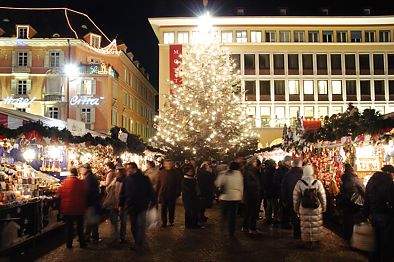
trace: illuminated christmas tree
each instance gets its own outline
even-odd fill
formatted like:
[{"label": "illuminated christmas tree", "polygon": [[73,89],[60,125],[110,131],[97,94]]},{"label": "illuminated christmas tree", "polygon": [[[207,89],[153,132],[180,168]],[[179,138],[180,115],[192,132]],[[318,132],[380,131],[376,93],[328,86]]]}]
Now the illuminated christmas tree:
[{"label": "illuminated christmas tree", "polygon": [[184,50],[179,67],[176,71],[176,76],[182,79],[177,83],[171,82],[171,93],[167,97],[167,102],[156,119],[157,135],[150,141],[156,146],[168,152],[170,156],[192,157],[199,159],[205,159],[212,157],[219,159],[225,156],[230,156],[257,149],[257,134],[251,130],[252,124],[246,114],[246,108],[242,101],[243,91],[241,93],[239,72],[237,72],[236,65],[229,52],[216,41],[200,41],[200,43],[189,45]]}]

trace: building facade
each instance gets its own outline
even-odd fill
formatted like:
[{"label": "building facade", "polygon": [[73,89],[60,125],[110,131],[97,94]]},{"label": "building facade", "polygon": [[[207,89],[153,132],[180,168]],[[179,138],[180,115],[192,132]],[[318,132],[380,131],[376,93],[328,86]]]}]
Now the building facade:
[{"label": "building facade", "polygon": [[[292,125],[298,113],[306,119],[316,119],[345,111],[350,102],[360,109],[372,108],[378,110],[383,114],[394,112],[394,16],[336,17],[323,16],[319,17],[250,17],[238,16],[212,18],[212,23],[223,45],[229,49],[240,70],[242,88],[245,92],[244,101],[247,105],[248,115],[255,120],[255,127],[261,132],[261,147],[280,141],[284,124]],[[188,45],[198,36],[197,27],[199,23],[199,18],[153,18],[149,20],[159,42],[159,72],[160,108],[164,105],[165,99],[163,95],[169,92],[170,67],[172,62],[170,52],[172,45]]]},{"label": "building facade", "polygon": [[87,129],[103,132],[108,132],[112,126],[124,127],[132,133],[139,135],[146,140],[154,134],[153,121],[155,113],[155,98],[157,91],[149,81],[149,75],[134,58],[132,53],[127,51],[127,46],[110,40],[94,23],[87,15],[63,8],[52,10],[17,10],[0,8],[1,19],[0,24],[0,106],[63,120],[71,119],[84,122]]}]

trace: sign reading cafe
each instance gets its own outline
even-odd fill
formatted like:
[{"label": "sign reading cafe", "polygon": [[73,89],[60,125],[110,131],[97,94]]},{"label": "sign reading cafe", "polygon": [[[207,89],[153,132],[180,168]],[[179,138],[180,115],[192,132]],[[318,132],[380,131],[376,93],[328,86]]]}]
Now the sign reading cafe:
[{"label": "sign reading cafe", "polygon": [[97,97],[79,96],[75,96],[71,98],[69,102],[71,106],[72,105],[84,105],[93,106],[97,106],[101,103],[99,102],[105,98],[103,97]]}]

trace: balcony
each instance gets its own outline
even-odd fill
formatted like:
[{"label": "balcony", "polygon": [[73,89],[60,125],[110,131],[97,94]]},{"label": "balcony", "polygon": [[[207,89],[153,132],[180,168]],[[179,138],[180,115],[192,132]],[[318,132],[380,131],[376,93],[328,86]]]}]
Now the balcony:
[{"label": "balcony", "polygon": [[26,66],[15,66],[12,68],[12,72],[15,73],[30,73],[31,69],[30,67]]},{"label": "balcony", "polygon": [[64,95],[60,94],[46,94],[42,95],[44,96],[43,100],[46,101],[63,101],[63,99]]}]

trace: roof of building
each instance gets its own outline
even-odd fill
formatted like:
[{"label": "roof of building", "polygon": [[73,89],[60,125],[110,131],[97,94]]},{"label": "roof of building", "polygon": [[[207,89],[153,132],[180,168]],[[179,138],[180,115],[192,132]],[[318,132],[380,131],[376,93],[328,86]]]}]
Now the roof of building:
[{"label": "roof of building", "polygon": [[16,25],[30,25],[38,33],[32,38],[52,38],[56,36],[60,38],[66,38],[83,39],[84,36],[89,33],[93,33],[102,36],[102,46],[108,45],[111,41],[93,21],[89,16],[81,12],[66,8],[22,8],[0,7],[0,27],[4,32],[3,37],[16,37]]}]

